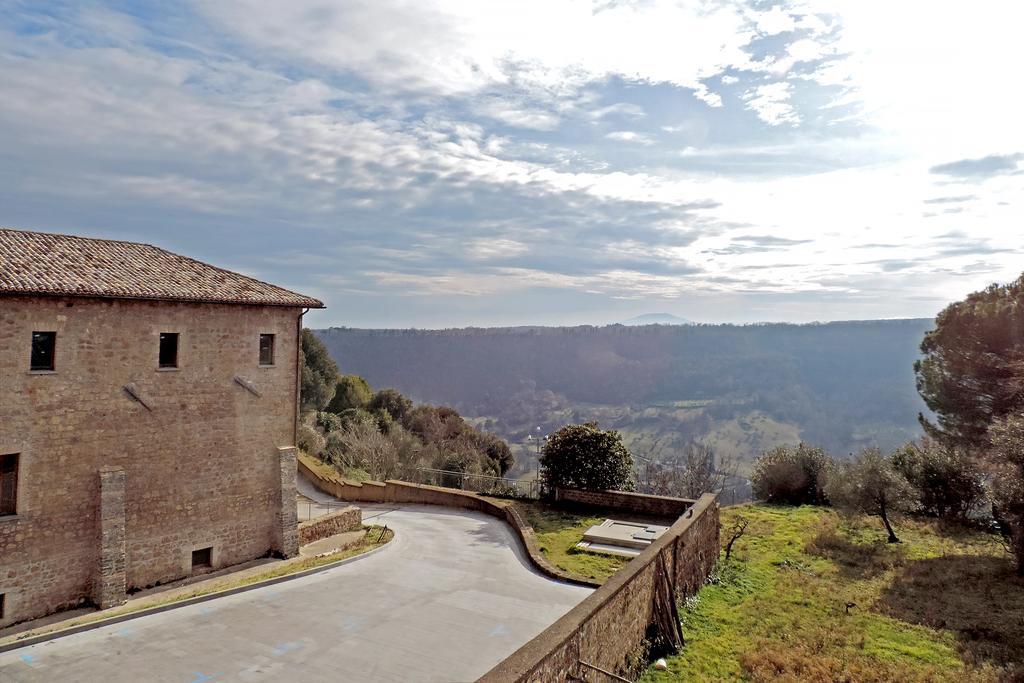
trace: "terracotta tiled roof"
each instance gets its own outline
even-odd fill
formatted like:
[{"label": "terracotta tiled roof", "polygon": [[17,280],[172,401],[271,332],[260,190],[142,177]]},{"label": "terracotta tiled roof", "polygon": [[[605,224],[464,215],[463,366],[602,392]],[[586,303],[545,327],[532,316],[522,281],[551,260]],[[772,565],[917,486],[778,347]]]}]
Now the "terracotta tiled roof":
[{"label": "terracotta tiled roof", "polygon": [[243,275],[219,268],[145,244],[0,228],[0,294],[29,294],[264,305],[324,308],[320,301]]}]

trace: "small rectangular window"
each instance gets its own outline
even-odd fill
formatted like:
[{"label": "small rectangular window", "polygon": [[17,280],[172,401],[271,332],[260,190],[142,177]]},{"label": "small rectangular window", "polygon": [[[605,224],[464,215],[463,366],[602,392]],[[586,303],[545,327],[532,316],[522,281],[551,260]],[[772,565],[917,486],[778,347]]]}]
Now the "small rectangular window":
[{"label": "small rectangular window", "polygon": [[211,568],[212,566],[212,546],[192,551],[192,570]]},{"label": "small rectangular window", "polygon": [[5,610],[5,594],[0,594],[0,621],[4,620]]},{"label": "small rectangular window", "polygon": [[34,331],[32,334],[32,341],[30,369],[34,371],[51,371],[55,369],[55,355],[56,331]]},{"label": "small rectangular window", "polygon": [[274,365],[274,356],[275,334],[261,334],[259,342],[259,365]]},{"label": "small rectangular window", "polygon": [[161,333],[159,337],[159,368],[178,368],[178,343],[179,337],[178,333]]},{"label": "small rectangular window", "polygon": [[17,501],[19,458],[19,454],[5,454],[0,456],[0,516],[13,515],[17,514]]}]

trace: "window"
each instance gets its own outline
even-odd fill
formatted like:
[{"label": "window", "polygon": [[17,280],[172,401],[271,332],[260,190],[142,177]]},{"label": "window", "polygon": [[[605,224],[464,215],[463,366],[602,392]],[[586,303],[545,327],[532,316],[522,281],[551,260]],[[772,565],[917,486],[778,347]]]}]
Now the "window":
[{"label": "window", "polygon": [[178,341],[179,337],[178,333],[161,333],[159,337],[159,368],[178,368]]},{"label": "window", "polygon": [[5,609],[5,594],[0,594],[0,621],[2,621],[4,617],[5,612],[4,607]]},{"label": "window", "polygon": [[203,569],[212,567],[212,546],[192,551],[192,570]]},{"label": "window", "polygon": [[274,354],[275,334],[261,334],[259,342],[259,365],[274,365]]},{"label": "window", "polygon": [[55,355],[56,331],[34,331],[32,334],[32,344],[31,353],[30,370],[35,371],[51,371],[55,369]]},{"label": "window", "polygon": [[0,516],[13,515],[17,514],[17,493],[19,458],[19,454],[0,455]]}]

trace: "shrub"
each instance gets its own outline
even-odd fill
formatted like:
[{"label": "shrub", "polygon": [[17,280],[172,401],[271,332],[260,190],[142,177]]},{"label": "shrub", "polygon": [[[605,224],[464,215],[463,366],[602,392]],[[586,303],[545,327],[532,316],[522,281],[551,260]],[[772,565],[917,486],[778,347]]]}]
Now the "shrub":
[{"label": "shrub", "polygon": [[339,416],[330,412],[323,411],[316,413],[316,426],[326,434],[342,429],[343,424]]},{"label": "shrub", "polygon": [[543,482],[549,488],[562,487],[589,490],[633,490],[632,478],[633,458],[622,442],[618,432],[611,430],[601,430],[595,422],[578,425],[568,425],[555,432],[546,442],[540,462]]},{"label": "shrub", "polygon": [[303,422],[299,427],[297,439],[299,448],[307,454],[317,457],[321,457],[325,446],[325,439],[314,427]]},{"label": "shrub", "polygon": [[830,456],[822,449],[801,443],[796,447],[780,446],[765,452],[756,460],[751,478],[751,483],[755,497],[771,503],[795,505],[808,504],[828,504],[828,499],[824,492],[825,476],[831,461]]},{"label": "shrub", "polygon": [[970,512],[978,507],[985,498],[985,490],[982,473],[975,461],[964,449],[946,445],[926,437],[919,442],[908,443],[893,454],[892,463],[895,470],[905,478],[914,490],[917,500],[917,511],[924,515],[943,518],[966,519]]}]

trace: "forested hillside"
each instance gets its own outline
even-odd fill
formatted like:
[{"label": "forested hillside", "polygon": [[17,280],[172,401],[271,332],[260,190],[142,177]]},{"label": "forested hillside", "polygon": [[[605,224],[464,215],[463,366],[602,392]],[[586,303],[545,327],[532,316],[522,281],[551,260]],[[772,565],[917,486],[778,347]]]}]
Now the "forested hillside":
[{"label": "forested hillside", "polygon": [[525,438],[539,427],[544,434],[566,423],[594,419],[622,431],[635,455],[657,459],[692,439],[711,443],[719,453],[750,461],[765,447],[801,439],[817,443],[840,455],[865,445],[893,446],[919,434],[916,415],[925,408],[915,389],[913,366],[923,334],[934,325],[930,320],[894,320],[801,325],[775,324],[744,326],[668,325],[553,328],[539,327],[436,330],[374,330],[339,328],[316,331],[344,372],[362,375],[375,386],[396,388],[419,401],[448,404],[519,447],[520,468],[530,466]]}]

